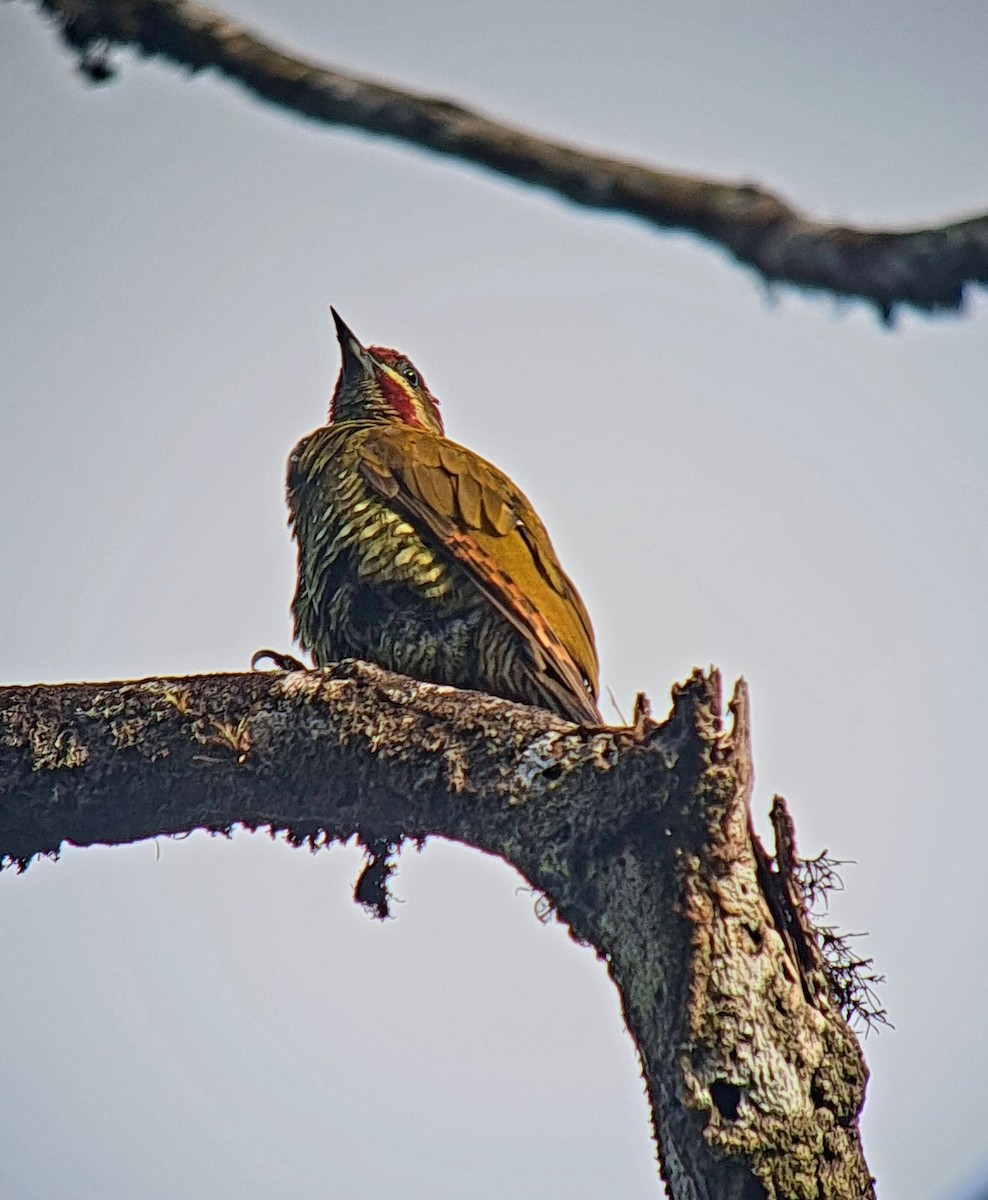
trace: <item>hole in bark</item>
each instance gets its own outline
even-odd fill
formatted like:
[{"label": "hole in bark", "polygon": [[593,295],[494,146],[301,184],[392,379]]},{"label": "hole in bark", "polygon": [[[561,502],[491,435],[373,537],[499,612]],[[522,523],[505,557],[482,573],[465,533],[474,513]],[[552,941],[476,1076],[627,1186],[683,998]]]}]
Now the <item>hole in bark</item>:
[{"label": "hole in bark", "polygon": [[756,950],[762,947],[764,938],[763,929],[749,925],[745,927]]},{"label": "hole in bark", "polygon": [[716,1080],[710,1086],[711,1099],[724,1120],[735,1121],[738,1116],[741,1097],[741,1090],[737,1085],[721,1080]]},{"label": "hole in bark", "polygon": [[544,768],[543,775],[546,780],[552,781],[557,779],[562,775],[563,771],[562,765],[557,763]]},{"label": "hole in bark", "polygon": [[810,1097],[816,1108],[829,1110],[834,1114],[839,1125],[848,1125],[854,1120],[854,1114],[850,1115],[852,1119],[848,1120],[837,1111],[837,1106],[829,1089],[821,1081],[818,1073],[812,1077],[810,1087]]}]

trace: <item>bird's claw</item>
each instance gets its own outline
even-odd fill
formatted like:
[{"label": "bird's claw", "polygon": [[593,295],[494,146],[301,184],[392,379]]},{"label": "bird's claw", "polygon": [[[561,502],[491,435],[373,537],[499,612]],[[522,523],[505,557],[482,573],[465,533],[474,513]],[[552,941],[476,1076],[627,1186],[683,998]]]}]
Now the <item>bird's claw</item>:
[{"label": "bird's claw", "polygon": [[291,655],[265,648],[255,652],[251,659],[251,670],[258,670],[261,662],[269,660],[273,663],[276,670],[287,671],[303,671],[309,669],[300,660]]}]

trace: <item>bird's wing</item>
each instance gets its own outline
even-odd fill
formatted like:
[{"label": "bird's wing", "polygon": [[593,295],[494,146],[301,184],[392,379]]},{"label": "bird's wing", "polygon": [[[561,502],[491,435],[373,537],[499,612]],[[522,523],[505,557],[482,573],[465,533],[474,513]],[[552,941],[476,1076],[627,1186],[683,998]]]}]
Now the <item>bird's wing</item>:
[{"label": "bird's wing", "polygon": [[598,688],[598,662],[590,619],[576,589],[559,564],[545,528],[527,499],[502,472],[469,450],[430,433],[403,426],[374,429],[360,443],[361,472],[372,487],[402,508],[420,531],[441,544],[467,570],[483,593],[529,646],[541,688],[573,719],[597,724],[602,720],[595,704]]}]

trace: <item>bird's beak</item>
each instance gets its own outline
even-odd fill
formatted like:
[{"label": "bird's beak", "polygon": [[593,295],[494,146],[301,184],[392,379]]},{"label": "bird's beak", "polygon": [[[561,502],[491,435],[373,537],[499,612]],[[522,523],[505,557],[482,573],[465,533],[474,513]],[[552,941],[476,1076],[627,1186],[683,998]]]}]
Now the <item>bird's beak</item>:
[{"label": "bird's beak", "polygon": [[342,354],[342,377],[349,382],[372,376],[374,371],[374,360],[332,306],[330,310],[333,317]]}]

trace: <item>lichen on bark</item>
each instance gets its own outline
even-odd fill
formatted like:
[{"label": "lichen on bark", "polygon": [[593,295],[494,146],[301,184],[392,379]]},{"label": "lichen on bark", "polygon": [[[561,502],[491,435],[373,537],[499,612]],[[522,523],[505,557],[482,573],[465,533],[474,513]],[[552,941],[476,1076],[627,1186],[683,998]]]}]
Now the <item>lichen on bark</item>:
[{"label": "lichen on bark", "polygon": [[723,723],[719,676],[698,672],[674,692],[670,716],[657,723],[641,707],[631,728],[581,729],[546,712],[485,696],[418,682],[351,660],[321,670],[0,689],[0,858],[19,867],[66,844],[118,843],[198,829],[267,828],[313,846],[358,836],[374,855],[361,900],[377,907],[386,889],[388,855],[406,839],[450,838],[503,857],[543,894],[577,939],[594,947],[617,987],[625,1020],[638,1048],[651,1105],[663,1177],[674,1200],[700,1197],[847,1200],[873,1195],[857,1127],[867,1074],[858,1044],[842,1016],[790,877],[773,864],[750,828],[752,773],[746,688],[738,684],[730,727]]}]

